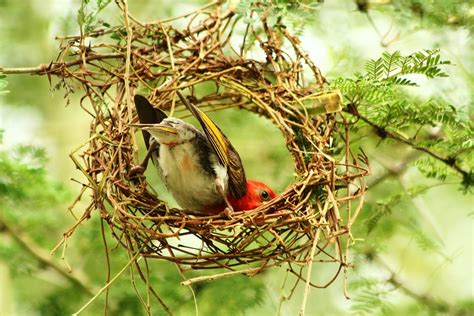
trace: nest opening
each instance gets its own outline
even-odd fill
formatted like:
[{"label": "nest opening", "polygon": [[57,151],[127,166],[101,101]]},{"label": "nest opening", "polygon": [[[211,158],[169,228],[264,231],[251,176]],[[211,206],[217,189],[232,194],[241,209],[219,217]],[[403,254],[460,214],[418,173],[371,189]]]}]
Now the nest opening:
[{"label": "nest opening", "polygon": [[[74,68],[60,67],[61,85],[70,90],[80,87],[85,93],[81,107],[92,116],[89,141],[71,156],[88,181],[80,194],[90,191],[93,197],[81,221],[97,210],[110,227],[115,238],[131,253],[174,262],[184,269],[216,269],[221,268],[255,274],[273,266],[288,265],[290,271],[303,280],[302,268],[312,261],[339,263],[339,271],[349,265],[345,253],[351,242],[340,238],[351,238],[350,230],[362,206],[365,189],[364,177],[369,173],[367,157],[362,153],[354,154],[350,146],[350,125],[341,111],[329,108],[334,99],[340,106],[340,95],[325,91],[325,80],[316,66],[300,46],[299,40],[285,29],[271,28],[263,18],[260,25],[244,25],[243,49],[232,46],[237,36],[236,25],[242,22],[232,9],[215,6],[180,18],[188,24],[182,29],[175,28],[171,22],[143,24],[133,22],[130,26],[68,38],[62,42],[62,53],[56,63],[67,63],[67,57],[79,56],[80,63]],[[129,170],[138,160],[136,136],[129,124],[138,122],[132,100],[134,93],[146,94],[155,106],[175,116],[188,115],[176,95],[177,90],[186,95],[203,111],[214,111],[235,107],[266,117],[280,129],[294,162],[297,178],[273,200],[254,210],[235,214],[230,218],[223,214],[210,216],[190,213],[180,209],[169,208],[154,192],[144,177],[128,178]],[[247,57],[247,49],[258,50],[266,59],[259,61]],[[111,43],[102,38],[111,33],[120,37],[117,42]],[[84,49],[84,37],[94,38],[94,43]],[[249,35],[256,44],[248,47]]]}]

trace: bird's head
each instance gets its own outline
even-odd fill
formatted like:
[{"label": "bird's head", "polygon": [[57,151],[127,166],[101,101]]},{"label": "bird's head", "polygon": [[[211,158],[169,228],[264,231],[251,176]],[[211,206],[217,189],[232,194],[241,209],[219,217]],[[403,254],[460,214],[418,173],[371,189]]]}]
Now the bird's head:
[{"label": "bird's head", "polygon": [[235,212],[250,210],[252,210],[276,197],[275,193],[270,187],[263,183],[258,181],[252,180],[247,180],[247,192],[244,196],[239,199],[236,199],[230,196],[229,199],[230,204],[233,206]]},{"label": "bird's head", "polygon": [[143,129],[147,131],[158,140],[159,143],[164,144],[178,144],[185,143],[190,141],[196,136],[197,130],[195,127],[185,122],[180,119],[174,118],[167,118],[162,120],[160,124],[154,124],[142,127]]}]

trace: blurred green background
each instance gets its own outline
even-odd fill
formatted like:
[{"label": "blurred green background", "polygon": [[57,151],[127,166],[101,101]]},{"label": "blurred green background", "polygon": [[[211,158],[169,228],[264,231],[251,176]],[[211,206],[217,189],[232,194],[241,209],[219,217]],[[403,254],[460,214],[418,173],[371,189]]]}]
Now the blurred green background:
[{"label": "blurred green background", "polygon": [[[105,282],[108,273],[98,212],[69,239],[63,260],[61,247],[53,258],[49,253],[75,219],[67,209],[81,188],[73,179],[82,180],[82,175],[75,168],[68,155],[88,139],[89,118],[78,106],[78,94],[73,96],[68,107],[62,90],[52,92],[47,78],[28,75],[8,75],[8,93],[0,97],[0,127],[3,131],[0,160],[0,315],[63,315],[75,312],[88,301]],[[370,189],[355,235],[359,239],[354,249],[355,268],[349,275],[351,301],[344,298],[341,277],[328,289],[312,289],[307,304],[307,315],[344,315],[350,312],[362,314],[468,314],[473,309],[474,199],[459,190],[459,179],[449,175],[445,181],[427,180],[410,164],[400,175],[389,175]],[[409,54],[416,50],[440,48],[443,56],[456,64],[445,69],[451,77],[431,80],[418,78],[419,87],[409,91],[422,97],[439,97],[456,106],[470,106],[472,119],[474,67],[472,32],[474,5],[472,1],[441,1],[434,5],[431,1],[371,1],[370,19],[362,12],[365,1],[337,1],[321,3],[303,26],[294,25],[301,33],[302,45],[328,78],[350,76],[362,70],[367,58],[377,58],[385,50]],[[56,58],[58,44],[54,36],[79,33],[76,18],[81,1],[75,0],[0,0],[0,67],[27,67],[47,63]],[[289,289],[281,290],[285,277],[285,269],[275,269],[253,278],[236,277],[200,284],[194,288],[200,315],[273,315],[279,310],[281,315],[296,315],[301,305],[304,284],[299,285],[293,297],[278,308],[281,295],[288,294]],[[292,162],[279,131],[267,120],[236,110],[211,114],[241,154],[249,177],[265,181],[281,192],[294,178]],[[173,265],[166,262],[149,261],[152,285],[176,315],[194,315],[195,306],[191,290],[178,284],[182,279]],[[130,273],[126,271],[112,286],[107,296],[103,294],[82,314],[91,315],[103,313],[106,299],[110,315],[131,315],[146,314],[135,291]],[[373,172],[369,184],[400,164],[408,152],[406,148],[392,143],[380,144],[376,138],[368,137],[358,142],[371,158]],[[134,0],[129,3],[131,13],[143,21],[152,21],[191,11],[206,2],[200,1]],[[397,194],[426,184],[433,188],[394,203],[369,234],[367,227],[372,210]],[[127,254],[119,247],[109,254],[113,276],[129,261]],[[315,264],[312,280],[321,285],[332,276],[335,266]],[[100,16],[110,24],[120,24],[120,12],[112,2]],[[157,315],[165,313],[155,301],[150,312]],[[148,171],[150,180],[158,186],[157,176]],[[161,189],[164,198],[173,204],[172,198]],[[78,217],[82,211],[80,206],[75,208]],[[116,245],[109,239],[109,249]],[[72,272],[64,274],[70,264]]]}]

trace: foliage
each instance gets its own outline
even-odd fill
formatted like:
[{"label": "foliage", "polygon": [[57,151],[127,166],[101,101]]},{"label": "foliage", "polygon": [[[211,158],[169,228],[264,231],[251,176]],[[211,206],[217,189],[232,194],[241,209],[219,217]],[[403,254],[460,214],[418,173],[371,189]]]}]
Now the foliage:
[{"label": "foliage", "polygon": [[472,1],[462,1],[440,0],[435,1],[425,0],[394,0],[389,2],[385,5],[378,5],[371,6],[369,7],[390,14],[399,19],[409,19],[418,21],[419,25],[423,27],[457,26],[462,26],[466,27],[471,31],[473,30],[474,20],[474,16],[470,10],[472,10]]},{"label": "foliage", "polygon": [[80,29],[87,33],[95,29],[99,25],[110,26],[105,22],[99,18],[99,14],[113,1],[111,0],[98,0],[94,3],[91,3],[91,0],[83,0],[77,14],[77,21]]},{"label": "foliage", "polygon": [[350,283],[351,290],[357,291],[357,295],[353,299],[354,303],[351,306],[351,311],[356,315],[398,315],[402,314],[407,315],[436,315],[440,314],[455,315],[469,315],[472,311],[472,300],[462,300],[451,306],[442,300],[437,300],[429,296],[419,296],[420,304],[405,304],[396,308],[389,302],[395,300],[397,295],[397,290],[401,290],[403,294],[413,297],[417,295],[406,288],[405,289],[395,275],[387,276],[381,276],[369,278],[361,277]]},{"label": "foliage", "polygon": [[243,21],[249,24],[253,24],[258,20],[266,19],[271,27],[278,28],[285,28],[290,27],[295,33],[299,34],[303,31],[304,27],[308,22],[314,19],[314,12],[323,0],[311,1],[307,4],[302,3],[302,1],[294,0],[275,0],[271,1],[253,0],[243,0],[238,3],[237,10],[237,14],[243,17]]},{"label": "foliage", "polygon": [[360,120],[354,126],[355,130],[370,126],[382,140],[393,139],[406,144],[418,150],[428,151],[433,154],[422,157],[413,163],[426,177],[444,180],[448,175],[461,173],[462,177],[460,182],[467,193],[474,184],[472,175],[473,171],[474,159],[470,153],[474,147],[474,124],[468,115],[467,104],[456,107],[439,98],[422,99],[412,92],[407,87],[419,86],[414,75],[422,75],[430,79],[447,77],[447,73],[440,67],[452,64],[442,59],[438,50],[424,50],[404,57],[400,52],[389,53],[385,51],[380,58],[367,61],[364,73],[357,73],[354,78],[336,78],[332,83],[332,87],[342,90],[344,96],[349,103],[348,111]]},{"label": "foliage", "polygon": [[351,283],[351,289],[358,292],[357,296],[353,297],[354,302],[351,306],[352,312],[356,315],[383,315],[388,313],[392,308],[389,302],[390,295],[392,294],[390,287],[385,280],[378,278],[360,278]]},{"label": "foliage", "polygon": [[[214,282],[199,290],[198,291],[200,299],[200,312],[204,315],[209,315],[213,314],[218,315],[245,315],[245,311],[250,310],[262,304],[262,303],[265,298],[265,287],[263,282],[253,282],[252,286],[248,286],[250,285],[246,277],[237,277],[224,279]],[[226,304],[218,304],[216,307],[215,300],[216,296]]]},{"label": "foliage", "polygon": [[[2,173],[0,180],[1,206],[4,212],[3,215],[9,217],[13,220],[22,222],[25,226],[29,224],[31,219],[31,224],[40,218],[44,221],[46,230],[48,226],[48,218],[41,213],[42,210],[47,210],[50,204],[65,200],[66,195],[61,185],[48,180],[45,170],[42,165],[45,158],[44,150],[28,146],[21,146],[6,152],[4,151],[0,152],[0,166]],[[27,212],[20,212],[19,209],[23,209]],[[30,214],[27,218],[26,214]]]},{"label": "foliage", "polygon": [[[48,248],[51,237],[50,233],[55,231],[58,237],[61,233],[60,222],[55,214],[59,209],[65,206],[64,201],[69,200],[70,196],[61,184],[51,179],[44,168],[45,156],[44,150],[30,146],[19,146],[12,149],[0,149],[0,207],[2,211],[0,217],[0,225],[3,229],[3,233],[9,232],[8,238],[0,238],[0,257],[9,264],[11,273],[20,284],[22,279],[26,277],[30,280],[29,288],[35,288],[38,280],[31,280],[31,276],[42,273],[48,268],[34,257],[30,251],[26,251],[25,245],[21,245],[16,238],[21,238],[22,231],[28,231],[30,236],[38,246],[27,245],[34,249],[40,246]],[[17,290],[22,297],[29,297],[28,293]],[[34,304],[35,300],[27,300]]]},{"label": "foliage", "polygon": [[[443,67],[452,65],[450,61],[443,60],[438,50],[423,50],[406,56],[397,51],[392,53],[384,52],[380,58],[369,60],[366,64],[364,73],[356,73],[353,78],[340,77],[332,81],[331,86],[341,90],[348,104],[346,109],[354,118],[353,131],[358,135],[375,135],[379,140],[395,146],[394,141],[407,145],[412,149],[421,152],[410,164],[416,166],[420,172],[428,178],[444,181],[457,176],[464,192],[472,191],[473,182],[472,177],[474,162],[472,153],[474,134],[474,125],[468,114],[467,104],[455,106],[438,97],[422,98],[415,93],[419,85],[419,74],[429,79],[444,78],[448,76]],[[426,219],[420,216],[411,200],[440,184],[429,185],[425,184],[399,190],[391,183],[392,189],[388,195],[367,204],[363,222],[367,235],[372,235],[371,240],[359,246],[360,253],[365,253],[368,258],[379,255],[388,250],[379,243],[387,242],[402,231],[416,242],[417,246],[426,253],[435,253],[450,260],[443,252],[441,244],[426,227]],[[406,293],[419,299],[416,309],[431,312],[445,312],[450,309],[462,314],[467,311],[460,303],[452,306],[434,299],[424,300],[422,296],[418,297],[393,279],[370,279],[361,276],[351,284],[356,294],[351,308],[355,314],[392,314],[391,307],[387,302],[393,300],[394,290],[400,288]]]}]

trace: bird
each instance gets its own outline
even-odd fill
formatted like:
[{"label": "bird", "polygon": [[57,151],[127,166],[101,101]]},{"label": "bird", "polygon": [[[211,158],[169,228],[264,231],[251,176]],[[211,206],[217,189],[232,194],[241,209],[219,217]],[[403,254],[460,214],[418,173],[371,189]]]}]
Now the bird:
[{"label": "bird", "polygon": [[146,169],[150,158],[158,171],[167,188],[172,194],[178,205],[189,211],[214,215],[222,213],[230,214],[254,209],[276,197],[275,192],[267,185],[259,181],[247,179],[240,156],[229,140],[215,123],[203,112],[187,100],[181,93],[176,91],[181,101],[198,121],[203,131],[180,119],[168,116],[161,110],[152,106],[146,97],[137,94],[133,97],[140,124],[129,124],[141,128],[145,144],[148,151],[142,163],[131,168],[130,175],[142,174]]}]

